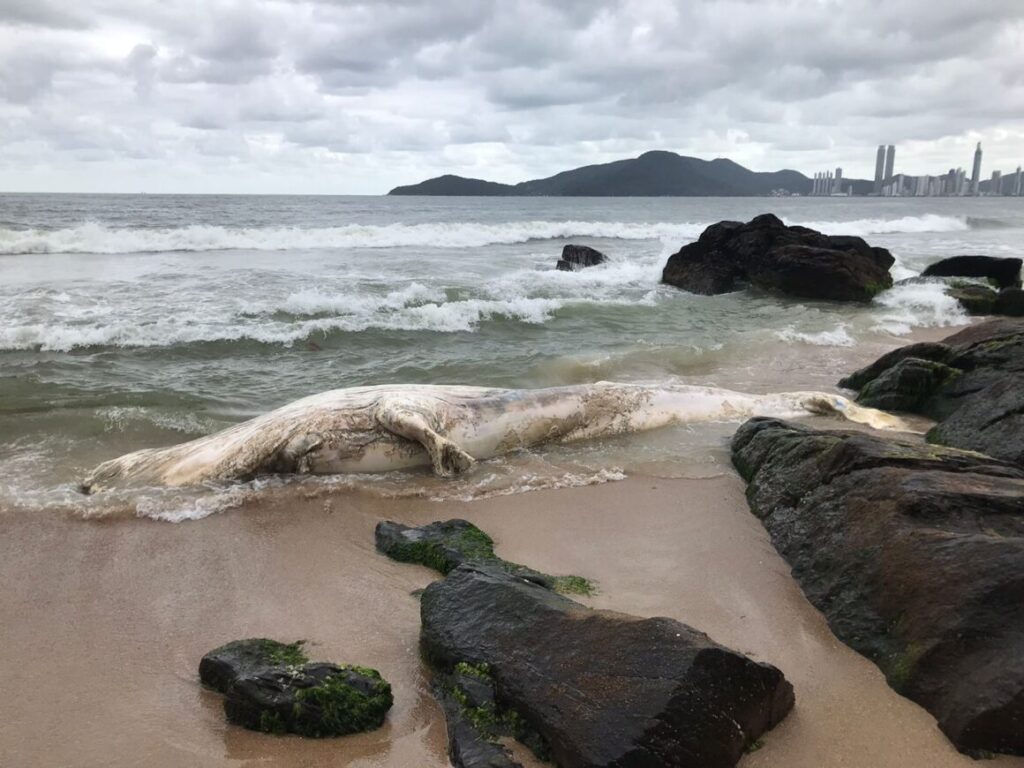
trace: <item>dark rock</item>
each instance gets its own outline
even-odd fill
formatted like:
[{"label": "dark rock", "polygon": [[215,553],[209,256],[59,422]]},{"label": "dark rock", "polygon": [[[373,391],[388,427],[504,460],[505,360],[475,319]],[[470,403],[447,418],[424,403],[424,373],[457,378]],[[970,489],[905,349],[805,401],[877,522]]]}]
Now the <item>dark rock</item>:
[{"label": "dark rock", "polygon": [[897,363],[866,384],[861,390],[857,399],[858,403],[881,410],[915,412],[920,411],[936,391],[961,373],[959,369],[952,368],[942,363],[913,357],[905,357]]},{"label": "dark rock", "polygon": [[[503,736],[529,741],[525,727],[512,711],[500,709],[497,702],[494,682],[487,667],[476,666],[457,664],[451,673],[437,673],[432,688],[445,713],[448,729],[450,758],[455,768],[521,768],[521,764],[513,760],[508,750],[496,740]],[[546,759],[548,751],[542,741],[536,741],[536,751]]]},{"label": "dark rock", "polygon": [[265,638],[254,638],[230,642],[205,654],[200,661],[199,674],[202,683],[222,693],[226,693],[231,684],[241,677],[256,674],[265,670],[286,666],[297,666],[306,663],[308,659],[302,649],[303,641],[288,644]]},{"label": "dark rock", "polygon": [[229,721],[250,729],[270,733],[292,733],[312,738],[333,737],[375,729],[381,726],[393,702],[390,685],[374,670],[323,663],[308,663],[298,667],[283,667],[266,669],[256,674],[237,679],[228,690],[225,699],[225,712]]},{"label": "dark rock", "polygon": [[580,576],[552,576],[500,558],[494,553],[494,543],[490,536],[468,521],[460,519],[434,522],[420,527],[410,527],[391,521],[381,521],[375,528],[375,541],[378,551],[397,561],[423,565],[445,575],[461,564],[489,564],[501,568],[522,578],[561,593],[589,595],[594,592],[594,585]]},{"label": "dark rock", "polygon": [[1001,258],[978,255],[966,255],[948,258],[931,265],[923,272],[923,276],[962,277],[989,278],[1000,288],[1020,287],[1021,283],[1020,274],[1023,260],[1016,258]]},{"label": "dark rock", "polygon": [[957,300],[967,313],[971,315],[993,315],[998,297],[997,292],[989,286],[960,282],[956,282],[949,285],[945,292],[949,296]]},{"label": "dark rock", "polygon": [[1024,316],[1024,290],[1017,288],[1005,288],[999,292],[993,307],[993,314],[1014,317],[1020,317]]},{"label": "dark rock", "polygon": [[950,346],[943,343],[923,342],[913,344],[898,348],[884,355],[870,365],[841,380],[838,386],[849,389],[859,389],[902,360],[909,357],[942,363],[948,362],[954,353]]},{"label": "dark rock", "polygon": [[563,247],[562,255],[556,266],[559,271],[574,271],[604,263],[608,259],[605,255],[596,249],[586,246],[568,244]]},{"label": "dark rock", "polygon": [[696,242],[684,246],[667,261],[661,281],[691,292],[710,295],[737,290],[747,284],[805,298],[867,302],[880,291],[892,286],[889,269],[895,261],[886,249],[869,246],[861,237],[829,236],[804,227],[788,226],[772,214],[763,214],[746,223],[725,221],[709,226]]},{"label": "dark rock", "polygon": [[462,565],[426,589],[421,601],[422,645],[427,658],[444,672],[465,665],[485,672],[493,683],[496,716],[536,732],[559,768],[614,766],[654,766],[704,768],[735,765],[747,747],[784,718],[793,705],[793,689],[776,668],[750,660],[711,641],[705,634],[667,618],[640,619],[610,612],[592,610],[494,566]]},{"label": "dark rock", "polygon": [[856,401],[865,405],[903,410],[924,415],[940,421],[927,437],[930,441],[987,454],[1001,459],[1024,464],[1024,320],[1003,319],[975,325],[936,344],[914,345],[887,354],[873,364],[841,381],[840,385],[860,390]]},{"label": "dark rock", "polygon": [[391,688],[378,672],[372,669],[308,661],[299,643],[287,644],[263,638],[231,642],[206,654],[200,662],[199,673],[203,683],[225,694],[225,713],[229,721],[250,729],[270,733],[293,733],[310,737],[338,736],[380,727],[392,703]]},{"label": "dark rock", "polygon": [[752,510],[763,522],[809,600],[824,613],[837,637],[878,664],[893,688],[931,711],[948,737],[963,751],[1024,754],[1024,470],[996,459],[943,447],[884,440],[862,433],[815,430],[782,421],[762,418],[749,421],[733,437],[733,459],[739,471],[751,482],[746,493]]}]

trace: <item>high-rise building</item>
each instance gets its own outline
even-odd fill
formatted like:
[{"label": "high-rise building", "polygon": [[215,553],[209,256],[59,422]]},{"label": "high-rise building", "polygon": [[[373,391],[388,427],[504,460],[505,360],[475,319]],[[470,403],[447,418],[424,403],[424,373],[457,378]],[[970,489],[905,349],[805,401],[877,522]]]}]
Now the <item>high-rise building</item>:
[{"label": "high-rise building", "polygon": [[981,142],[978,142],[974,157],[971,181],[971,195],[977,196],[979,192],[980,179],[982,156]]},{"label": "high-rise building", "polygon": [[885,155],[886,151],[884,145],[879,145],[876,155],[876,161],[874,183],[873,190],[876,195],[881,194],[883,182],[883,176],[885,161]]},{"label": "high-rise building", "polygon": [[992,173],[990,184],[989,194],[997,196],[1002,194],[1001,188],[1002,184],[1001,171],[995,169]]},{"label": "high-rise building", "polygon": [[832,194],[842,194],[842,168],[838,166],[835,170],[834,183],[832,190]]},{"label": "high-rise building", "polygon": [[1020,196],[1022,192],[1022,171],[1021,166],[1018,166],[1016,170],[1012,190],[1012,194],[1015,196]]},{"label": "high-rise building", "polygon": [[894,145],[888,145],[886,153],[884,176],[885,181],[892,178],[894,173],[894,167],[895,149]]}]

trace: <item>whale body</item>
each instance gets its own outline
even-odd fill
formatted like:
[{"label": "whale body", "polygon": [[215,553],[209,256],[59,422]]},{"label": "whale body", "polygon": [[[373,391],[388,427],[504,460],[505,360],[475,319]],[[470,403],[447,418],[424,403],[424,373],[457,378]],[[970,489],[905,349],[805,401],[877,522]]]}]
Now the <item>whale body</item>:
[{"label": "whale body", "polygon": [[247,479],[266,474],[333,474],[379,472],[428,465],[441,477],[466,471],[475,461],[540,444],[597,438],[684,423],[743,420],[755,415],[785,418],[815,413],[833,413],[880,429],[908,429],[897,416],[858,406],[842,396],[821,392],[797,392],[757,395],[709,387],[673,385],[663,386],[601,382],[593,384],[522,390],[436,385],[391,385],[338,389],[310,396],[225,430],[174,446],[133,452],[99,465],[82,481],[82,491],[94,492],[117,486],[182,486]]}]

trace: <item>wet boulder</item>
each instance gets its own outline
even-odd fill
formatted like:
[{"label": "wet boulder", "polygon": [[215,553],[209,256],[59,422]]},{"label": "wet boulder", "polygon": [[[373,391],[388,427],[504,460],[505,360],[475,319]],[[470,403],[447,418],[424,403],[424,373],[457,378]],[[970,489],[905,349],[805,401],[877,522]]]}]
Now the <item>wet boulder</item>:
[{"label": "wet boulder", "polygon": [[229,643],[206,654],[200,662],[200,678],[203,683],[225,695],[224,706],[227,720],[248,729],[277,734],[291,733],[316,738],[339,736],[381,727],[393,701],[390,685],[374,670],[368,668],[309,661],[299,643],[287,644],[264,638],[256,638]]},{"label": "wet boulder", "polygon": [[887,354],[874,363],[842,380],[839,385],[858,390],[857,402],[867,406],[912,412],[935,419],[938,423],[926,436],[930,442],[981,452],[998,458],[1024,465],[1024,320],[1006,318],[972,326],[937,343],[911,345]]},{"label": "wet boulder", "polygon": [[826,235],[806,227],[788,226],[772,214],[763,214],[746,223],[725,221],[709,226],[695,242],[686,245],[670,257],[663,271],[662,282],[693,293],[710,295],[734,291],[749,285],[803,298],[843,301],[868,302],[879,292],[893,285],[889,270],[895,260],[886,249],[870,246],[860,237]]},{"label": "wet boulder", "polygon": [[464,718],[536,735],[529,746],[561,768],[635,765],[698,768],[731,767],[761,735],[781,721],[793,706],[793,689],[777,668],[749,659],[718,644],[699,631],[668,618],[642,619],[587,607],[493,565],[461,565],[427,588],[421,598],[422,647],[426,656],[442,676],[466,669],[486,678],[485,694],[457,695]]},{"label": "wet boulder", "polygon": [[997,288],[1019,288],[1021,284],[1021,274],[1022,260],[1018,258],[1003,258],[980,255],[963,255],[944,259],[927,267],[923,273],[924,276],[947,277],[969,277],[990,279]]},{"label": "wet boulder", "polygon": [[563,247],[562,255],[556,266],[559,271],[577,271],[581,269],[601,264],[607,261],[607,257],[596,249],[586,246],[568,244]]},{"label": "wet boulder", "polygon": [[809,600],[823,612],[836,636],[880,666],[892,688],[930,710],[947,736],[960,750],[978,755],[993,752],[1024,755],[1024,469],[977,453],[906,441],[884,439],[858,432],[822,431],[775,419],[748,420],[736,433],[732,446],[734,464],[748,483],[747,496],[752,512],[761,519]]},{"label": "wet boulder", "polygon": [[1024,316],[1024,290],[1017,288],[1005,288],[998,293],[993,308],[993,314],[997,315],[1013,317],[1020,317]]},{"label": "wet boulder", "polygon": [[445,575],[458,566],[464,564],[491,565],[560,593],[589,595],[594,592],[594,584],[579,576],[552,576],[500,558],[494,553],[494,541],[488,534],[466,520],[453,519],[446,521],[439,521],[418,527],[407,526],[393,521],[381,521],[375,528],[375,541],[377,550],[394,560],[423,565]]}]

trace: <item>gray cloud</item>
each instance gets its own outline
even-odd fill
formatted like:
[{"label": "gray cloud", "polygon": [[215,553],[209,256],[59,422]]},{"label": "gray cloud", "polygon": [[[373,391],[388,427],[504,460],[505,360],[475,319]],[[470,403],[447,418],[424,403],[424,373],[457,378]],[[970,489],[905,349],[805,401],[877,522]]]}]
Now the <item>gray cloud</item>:
[{"label": "gray cloud", "polygon": [[[900,143],[900,163],[913,173],[966,164],[974,141],[986,141],[988,167],[1015,166],[1024,156],[1024,6],[1017,0],[844,0],[482,0],[473,3],[436,0],[208,0],[200,4],[127,0],[0,0],[0,164],[9,183],[29,189],[61,179],[116,185],[144,174],[176,189],[250,190],[279,177],[294,191],[375,192],[445,171],[511,181],[660,148],[709,157],[723,155],[759,169],[795,167],[807,172],[840,164],[850,173],[868,175],[877,143]],[[344,168],[344,173],[309,173],[315,169]]]}]

